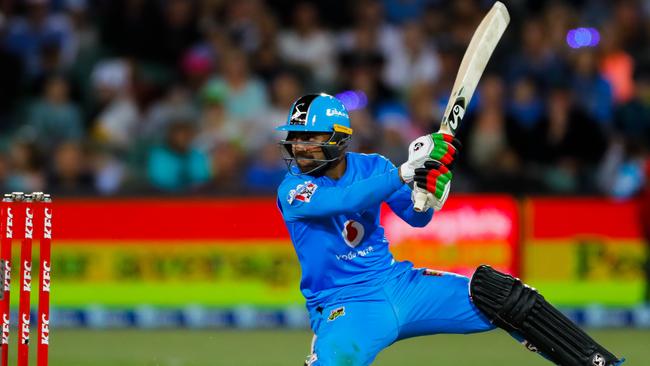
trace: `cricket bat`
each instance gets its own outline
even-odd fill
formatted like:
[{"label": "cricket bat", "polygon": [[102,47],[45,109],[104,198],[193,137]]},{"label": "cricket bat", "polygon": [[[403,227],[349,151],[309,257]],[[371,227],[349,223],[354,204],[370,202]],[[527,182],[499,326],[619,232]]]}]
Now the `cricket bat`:
[{"label": "cricket bat", "polygon": [[[450,95],[449,101],[444,112],[439,132],[455,135],[458,127],[464,116],[466,108],[470,101],[487,64],[510,20],[510,16],[504,4],[497,1],[483,19],[476,30],[464,55]],[[417,192],[415,196],[414,209],[419,212],[423,210],[426,200],[426,192]]]}]

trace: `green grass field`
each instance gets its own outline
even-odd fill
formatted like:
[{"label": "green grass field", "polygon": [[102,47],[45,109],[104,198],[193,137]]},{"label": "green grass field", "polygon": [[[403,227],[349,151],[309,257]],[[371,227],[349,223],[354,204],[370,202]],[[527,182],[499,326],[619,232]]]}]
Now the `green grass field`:
[{"label": "green grass field", "polygon": [[[307,331],[233,331],[153,330],[149,331],[127,330],[110,330],[106,331],[53,329],[51,337],[50,366],[193,366],[295,366],[302,365],[311,337]],[[480,365],[511,366],[548,366],[552,364],[526,350],[503,332],[496,331],[485,334],[469,335],[442,335],[417,338],[399,342],[379,355],[374,365],[384,366],[397,365],[476,366]],[[625,366],[650,366],[650,330],[598,330],[590,332],[595,338],[629,360]],[[10,354],[11,363],[15,363],[15,350],[12,346]]]}]

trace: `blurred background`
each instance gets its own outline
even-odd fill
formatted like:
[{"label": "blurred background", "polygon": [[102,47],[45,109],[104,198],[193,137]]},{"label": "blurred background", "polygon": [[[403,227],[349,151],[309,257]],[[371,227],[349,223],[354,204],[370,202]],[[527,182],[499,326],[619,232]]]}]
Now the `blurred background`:
[{"label": "blurred background", "polygon": [[[136,365],[297,365],[307,353],[310,338],[299,285],[300,269],[275,203],[275,190],[287,171],[276,144],[282,136],[272,129],[285,121],[291,102],[304,93],[325,92],[339,97],[351,113],[354,151],[382,153],[398,165],[405,160],[409,141],[437,129],[461,60],[473,32],[493,0],[356,0],[352,1],[222,0],[0,0],[0,185],[3,191],[49,191],[55,199],[51,349],[53,364]],[[396,257],[434,268],[470,275],[478,263],[488,263],[523,278],[582,325],[604,329],[595,334],[627,352],[631,365],[650,364],[650,306],[648,244],[650,236],[650,0],[523,1],[506,1],[512,21],[483,75],[459,132],[464,148],[455,173],[452,199],[425,230],[409,228],[387,209],[381,218]],[[429,359],[431,352],[458,349],[446,363],[460,365],[485,361],[486,354],[462,355],[463,339],[444,337],[399,345],[377,363],[387,365]],[[545,364],[499,336],[480,336],[471,347],[487,350],[514,347],[498,364]],[[113,344],[123,352],[107,354]]]}]

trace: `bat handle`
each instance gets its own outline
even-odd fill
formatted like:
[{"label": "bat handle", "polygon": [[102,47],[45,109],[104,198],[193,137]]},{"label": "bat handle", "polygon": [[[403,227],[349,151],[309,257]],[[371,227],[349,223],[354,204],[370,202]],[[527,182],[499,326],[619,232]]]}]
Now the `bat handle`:
[{"label": "bat handle", "polygon": [[414,206],[414,210],[417,212],[422,212],[424,211],[424,207],[427,201],[427,196],[426,192],[419,191],[415,193]]}]

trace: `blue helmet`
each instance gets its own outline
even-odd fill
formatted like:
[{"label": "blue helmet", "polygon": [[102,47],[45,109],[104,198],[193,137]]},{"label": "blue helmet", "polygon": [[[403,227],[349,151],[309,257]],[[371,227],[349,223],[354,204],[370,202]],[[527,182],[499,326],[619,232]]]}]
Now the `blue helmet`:
[{"label": "blue helmet", "polygon": [[322,93],[320,94],[310,94],[302,96],[293,103],[285,125],[277,127],[276,130],[281,131],[310,132],[332,132],[347,131],[351,136],[350,121],[348,113],[342,102],[336,98],[327,94]]},{"label": "blue helmet", "polygon": [[[297,144],[308,144],[321,146],[326,159],[308,159],[322,163],[316,168],[303,174],[317,173],[325,170],[333,163],[339,159],[351,140],[352,130],[350,126],[350,120],[347,110],[341,101],[330,95],[322,93],[304,95],[296,100],[292,106],[285,125],[279,126],[275,130],[288,132],[287,138],[279,143],[284,146],[285,158],[289,167],[289,171],[292,172],[291,167],[295,161],[291,146]],[[330,140],[320,143],[291,141],[291,133],[331,133]]]}]

